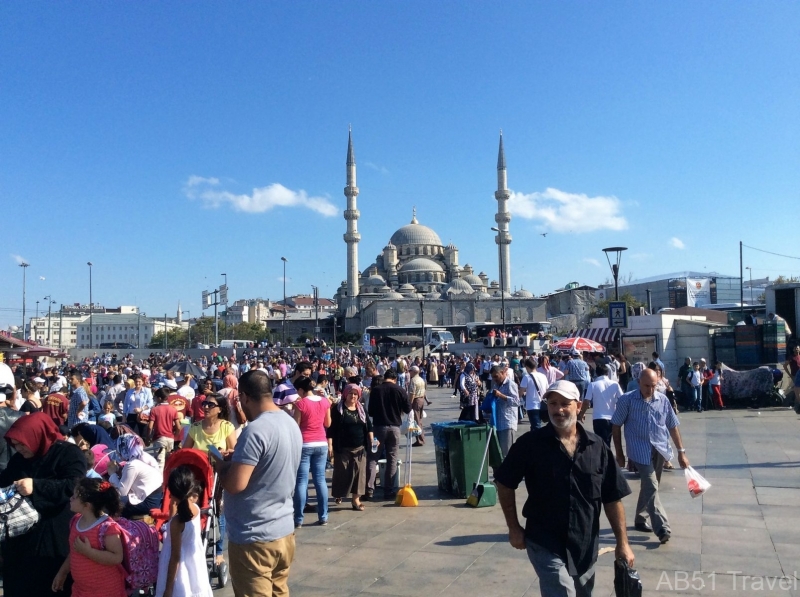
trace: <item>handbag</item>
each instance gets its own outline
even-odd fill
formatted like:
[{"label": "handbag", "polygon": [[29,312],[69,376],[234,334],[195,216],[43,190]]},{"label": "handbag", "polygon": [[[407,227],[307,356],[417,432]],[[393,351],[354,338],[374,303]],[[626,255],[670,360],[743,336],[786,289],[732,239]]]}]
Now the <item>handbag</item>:
[{"label": "handbag", "polygon": [[614,581],[615,597],[642,597],[642,584],[638,572],[634,569],[629,567],[626,561],[620,560],[616,560],[614,565],[615,573]]},{"label": "handbag", "polygon": [[0,502],[0,542],[25,534],[40,520],[40,514],[33,506],[29,498],[19,494],[13,485],[0,490],[3,499]]}]

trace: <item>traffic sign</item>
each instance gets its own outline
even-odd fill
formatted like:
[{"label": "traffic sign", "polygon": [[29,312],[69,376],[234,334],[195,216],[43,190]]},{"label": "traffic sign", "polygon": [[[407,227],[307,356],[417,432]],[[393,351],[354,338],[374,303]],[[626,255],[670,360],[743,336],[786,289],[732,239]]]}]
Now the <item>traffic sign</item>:
[{"label": "traffic sign", "polygon": [[220,304],[224,305],[228,305],[228,288],[226,284],[222,284],[219,289],[219,300]]},{"label": "traffic sign", "polygon": [[209,307],[211,306],[211,302],[209,292],[203,289],[202,294],[202,309],[204,310]]},{"label": "traffic sign", "polygon": [[623,301],[618,301],[614,302],[609,302],[609,309],[608,316],[610,328],[627,328],[628,323],[627,320],[627,304]]}]

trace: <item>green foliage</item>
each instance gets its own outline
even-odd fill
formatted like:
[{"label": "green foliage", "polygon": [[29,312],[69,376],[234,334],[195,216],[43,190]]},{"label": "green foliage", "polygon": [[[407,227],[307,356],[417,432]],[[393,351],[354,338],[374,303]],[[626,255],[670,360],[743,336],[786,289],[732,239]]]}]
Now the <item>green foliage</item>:
[{"label": "green foliage", "polygon": [[[605,299],[595,304],[592,309],[590,315],[594,317],[599,317],[608,316],[609,302],[618,302],[613,299]],[[635,298],[628,292],[627,292],[619,297],[619,301],[624,301],[628,308],[628,312],[630,313],[631,308],[636,309],[640,307],[646,307],[646,305]]]},{"label": "green foliage", "polygon": [[772,282],[775,284],[781,284],[796,283],[800,282],[800,278],[793,276],[786,276],[780,275]]}]

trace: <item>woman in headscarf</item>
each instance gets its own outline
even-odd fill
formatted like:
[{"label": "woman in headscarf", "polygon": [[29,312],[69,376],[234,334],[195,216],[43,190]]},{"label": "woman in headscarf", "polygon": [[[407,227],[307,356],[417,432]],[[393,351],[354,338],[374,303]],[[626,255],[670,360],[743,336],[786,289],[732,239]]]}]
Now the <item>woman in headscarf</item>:
[{"label": "woman in headscarf", "polygon": [[565,375],[556,367],[551,366],[550,359],[547,355],[543,355],[538,358],[538,366],[537,371],[545,376],[548,381],[548,387],[560,379]]},{"label": "woman in headscarf", "polygon": [[92,425],[88,423],[80,423],[72,428],[70,433],[77,443],[82,439],[88,443],[90,448],[102,444],[111,450],[116,449],[116,444],[105,429],[98,425]]},{"label": "woman in headscarf", "polygon": [[109,481],[119,490],[123,507],[122,516],[126,518],[139,517],[149,514],[150,510],[161,506],[163,495],[161,470],[156,460],[144,451],[144,444],[142,438],[135,434],[125,434],[118,438],[116,444],[118,462],[112,460],[108,465]]},{"label": "woman in headscarf", "polygon": [[636,362],[631,367],[631,380],[628,384],[625,391],[628,392],[633,391],[639,389],[638,381],[641,373],[645,370],[646,366],[644,362]]},{"label": "woman in headscarf", "polygon": [[229,407],[229,412],[227,419],[233,425],[237,439],[241,431],[243,426],[246,422],[246,418],[240,403],[238,389],[238,379],[230,372],[223,377],[223,388],[218,392],[227,400]]},{"label": "woman in headscarf", "polygon": [[53,579],[69,553],[69,525],[72,515],[68,504],[77,480],[85,476],[87,468],[86,460],[80,448],[64,440],[52,419],[43,413],[32,413],[15,421],[5,435],[5,439],[16,451],[9,461],[7,468],[0,475],[0,487],[6,487],[13,484],[20,495],[27,496],[40,515],[40,520],[28,533],[2,541],[4,597],[34,597],[69,596],[71,588],[70,583],[61,591],[54,593],[51,588]]},{"label": "woman in headscarf", "polygon": [[372,450],[373,438],[372,424],[361,403],[362,390],[357,384],[348,384],[344,389],[341,401],[331,409],[331,424],[327,431],[329,450],[333,453],[334,461],[332,484],[332,493],[336,503],[340,504],[347,494],[351,495],[352,510],[363,511],[364,507],[360,500],[360,496],[366,494],[366,450]]},{"label": "woman in headscarf", "polygon": [[458,377],[457,386],[460,396],[460,404],[462,408],[459,420],[464,420],[478,422],[480,418],[479,405],[479,397],[480,381],[476,373],[475,366],[471,362],[466,364],[463,375]]}]

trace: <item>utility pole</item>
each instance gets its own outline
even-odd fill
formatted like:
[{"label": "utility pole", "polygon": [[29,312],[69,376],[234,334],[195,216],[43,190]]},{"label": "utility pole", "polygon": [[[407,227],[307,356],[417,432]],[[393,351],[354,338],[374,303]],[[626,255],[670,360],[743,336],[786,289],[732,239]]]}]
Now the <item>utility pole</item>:
[{"label": "utility pole", "polygon": [[63,336],[63,304],[61,304],[59,314],[59,349],[63,349],[63,343],[64,345]]},{"label": "utility pole", "polygon": [[317,286],[312,285],[313,293],[313,298],[315,310],[315,339],[319,339],[320,332],[319,323],[319,311],[318,292],[319,290]]},{"label": "utility pole", "polygon": [[422,362],[423,368],[425,361],[425,356],[426,340],[425,335],[424,312],[424,303],[422,299],[419,302],[421,313],[421,326],[422,348]]},{"label": "utility pole", "polygon": [[744,305],[743,294],[743,244],[741,240],[739,243],[740,271],[740,321],[744,321],[744,310],[743,303]]},{"label": "utility pole", "polygon": [[22,340],[26,340],[25,325],[26,321],[26,271],[30,264],[24,261],[22,261],[19,265],[23,270],[23,290],[22,313],[22,323],[21,336]]},{"label": "utility pole", "polygon": [[164,319],[164,348],[166,353],[168,350],[168,341],[167,336],[168,338],[167,327],[167,315],[165,312]]},{"label": "utility pole", "polygon": [[[501,314],[502,328],[505,333],[506,327],[506,317],[504,304],[505,284],[504,275],[503,246],[499,240],[498,241],[498,260],[500,265],[499,269],[500,276]],[[502,231],[496,227],[492,227],[491,230],[498,233],[498,239],[502,237]],[[505,344],[505,339],[502,343]]]},{"label": "utility pole", "polygon": [[286,314],[287,310],[286,295],[286,268],[287,258],[282,256],[281,259],[283,262],[283,313],[282,336],[282,344],[285,349],[286,346]]},{"label": "utility pole", "polygon": [[91,261],[87,262],[87,264],[89,267],[89,279],[90,301],[90,306],[89,304],[90,312],[89,322],[90,326],[90,339],[89,348],[92,349],[93,347],[93,310],[92,287],[92,267],[93,265]]}]

